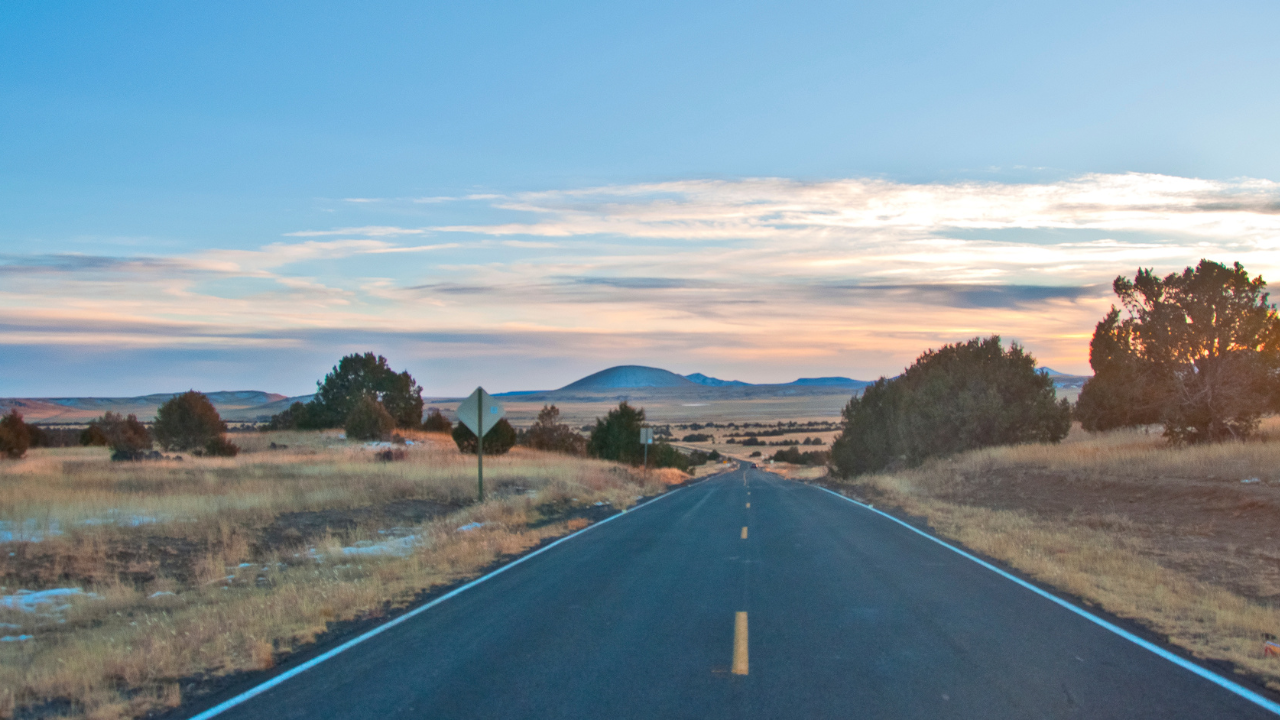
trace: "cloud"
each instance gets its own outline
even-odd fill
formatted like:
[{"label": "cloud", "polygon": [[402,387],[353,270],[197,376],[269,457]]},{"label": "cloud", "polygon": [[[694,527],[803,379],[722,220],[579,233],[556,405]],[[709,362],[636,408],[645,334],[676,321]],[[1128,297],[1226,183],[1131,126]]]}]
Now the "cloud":
[{"label": "cloud", "polygon": [[1067,228],[1177,232],[1189,235],[1256,239],[1260,236],[1274,237],[1280,229],[1280,184],[1265,180],[1216,181],[1131,173],[1118,175],[1096,174],[1050,184],[1004,184],[998,183],[910,184],[871,179],[853,179],[809,183],[777,178],[724,181],[697,180],[521,194],[495,199],[495,207],[536,215],[534,222],[440,226],[437,231],[567,237],[602,233],[641,238],[739,238],[846,234],[852,231],[887,230],[932,234],[952,229]]},{"label": "cloud", "polygon": [[706,282],[681,278],[659,277],[578,277],[574,278],[563,278],[562,280],[573,284],[599,286],[632,290],[656,290],[679,289],[709,286]]},{"label": "cloud", "polygon": [[59,273],[131,273],[135,272],[180,271],[187,268],[187,264],[180,260],[167,258],[93,256],[78,254],[53,254],[27,255],[3,254],[0,258],[0,274]]},{"label": "cloud", "polygon": [[392,226],[365,226],[361,227],[347,227],[329,230],[308,230],[286,233],[285,237],[314,237],[346,235],[351,236],[376,237],[391,237],[409,235],[421,235],[427,233],[429,229],[417,228],[404,228]]},{"label": "cloud", "polygon": [[841,297],[849,298],[856,303],[864,303],[870,298],[881,304],[888,302],[959,308],[986,309],[994,308],[1013,309],[1034,305],[1041,305],[1050,300],[1076,301],[1088,298],[1109,297],[1111,290],[1107,286],[1051,286],[955,284],[869,285],[849,285],[831,284],[812,288],[811,293],[825,296],[829,301]]},{"label": "cloud", "polygon": [[[171,349],[310,348],[323,355],[355,342],[386,342],[416,357],[445,359],[468,378],[467,353],[521,362],[531,387],[545,387],[537,367],[579,367],[588,360],[685,364],[689,370],[729,366],[746,378],[835,374],[863,377],[895,372],[925,348],[992,332],[1019,340],[1053,368],[1087,372],[1088,336],[1111,302],[1110,280],[1144,266],[1171,272],[1204,258],[1242,262],[1249,271],[1274,277],[1280,266],[1280,185],[1264,179],[1218,181],[1139,174],[1085,176],[1044,184],[958,183],[910,184],[870,178],[807,182],[784,179],[696,180],[518,193],[352,203],[370,222],[304,229],[257,248],[214,247],[166,258],[11,252],[0,258],[0,345],[68,347]],[[405,228],[393,223],[407,212],[447,216],[450,221]],[[753,376],[746,362],[787,370]]]}]

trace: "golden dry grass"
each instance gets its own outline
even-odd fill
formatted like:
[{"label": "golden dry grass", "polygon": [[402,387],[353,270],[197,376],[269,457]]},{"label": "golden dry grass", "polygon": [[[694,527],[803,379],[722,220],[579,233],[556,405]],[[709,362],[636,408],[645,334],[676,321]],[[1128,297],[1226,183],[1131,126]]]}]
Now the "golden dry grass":
[{"label": "golden dry grass", "polygon": [[[34,641],[0,643],[0,718],[50,699],[71,702],[74,716],[101,718],[132,717],[181,703],[180,681],[191,676],[270,668],[281,655],[312,641],[335,622],[378,615],[409,602],[423,590],[473,576],[483,567],[585,524],[586,520],[556,520],[572,506],[606,502],[621,509],[673,482],[664,472],[644,473],[603,462],[518,449],[484,463],[489,500],[475,505],[475,458],[460,455],[446,437],[417,435],[405,461],[378,463],[370,450],[327,433],[236,434],[244,452],[236,458],[112,464],[99,449],[39,450],[23,461],[0,463],[0,520],[47,536],[40,542],[0,543],[1,594],[52,587],[80,587],[96,596],[73,598],[62,611],[39,614],[0,609],[0,622],[17,627],[0,634],[34,634]],[[403,554],[357,554],[343,548],[364,547],[404,536]],[[405,508],[424,511],[421,522],[405,526]]]},{"label": "golden dry grass", "polygon": [[911,470],[866,476],[850,481],[826,480],[851,494],[925,518],[939,534],[1006,563],[1029,576],[1152,629],[1198,657],[1229,661],[1280,690],[1280,659],[1263,655],[1263,642],[1280,634],[1280,549],[1274,533],[1280,510],[1280,421],[1270,419],[1253,442],[1172,448],[1155,433],[1128,430],[1091,436],[1076,429],[1063,444],[992,448],[932,462]]}]

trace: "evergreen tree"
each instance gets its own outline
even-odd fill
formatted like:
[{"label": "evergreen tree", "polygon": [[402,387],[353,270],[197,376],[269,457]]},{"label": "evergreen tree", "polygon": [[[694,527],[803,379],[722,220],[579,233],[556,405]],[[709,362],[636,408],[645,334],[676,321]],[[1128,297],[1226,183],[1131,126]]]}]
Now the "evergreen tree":
[{"label": "evergreen tree", "polygon": [[301,428],[328,428],[342,426],[353,408],[365,395],[370,395],[382,405],[399,427],[416,428],[420,426],[423,408],[422,389],[407,371],[396,373],[389,366],[385,357],[371,353],[346,355],[318,385],[317,393],[307,405],[305,416],[300,418],[297,426]]},{"label": "evergreen tree", "polygon": [[221,437],[227,429],[217,410],[204,394],[192,390],[173,397],[158,408],[152,430],[156,442],[167,450],[191,450],[202,449],[212,441]]},{"label": "evergreen tree", "polygon": [[1255,429],[1262,414],[1280,405],[1280,321],[1261,277],[1251,278],[1238,262],[1230,267],[1203,259],[1197,266],[1161,278],[1149,269],[1140,269],[1132,280],[1119,276],[1112,285],[1128,315],[1123,321],[1115,307],[1097,327],[1090,349],[1095,375],[1084,386],[1077,412],[1086,428],[1094,430],[1163,421],[1166,436],[1175,442],[1195,442],[1245,438]]},{"label": "evergreen tree", "polygon": [[837,471],[846,477],[881,470],[899,461],[913,466],[930,457],[994,445],[1060,441],[1070,429],[1070,403],[1056,400],[1052,380],[1042,371],[1035,370],[1035,359],[1015,343],[1006,351],[997,335],[926,351],[899,378],[880,378],[844,407],[842,432],[832,444],[831,461]]},{"label": "evergreen tree", "polygon": [[536,420],[528,430],[521,433],[519,443],[534,449],[577,455],[585,455],[587,441],[572,428],[559,421],[560,411],[555,405],[544,406],[539,413]]},{"label": "evergreen tree", "polygon": [[624,400],[604,418],[598,418],[595,426],[591,431],[587,446],[588,452],[594,457],[637,465],[643,461],[644,449],[640,441],[640,432],[645,419],[644,409],[635,409]]},{"label": "evergreen tree", "polygon": [[395,421],[383,406],[371,396],[364,396],[357,402],[348,415],[344,424],[345,433],[348,439],[356,440],[375,441],[388,438],[395,427]]},{"label": "evergreen tree", "polygon": [[31,445],[31,437],[28,427],[23,420],[23,416],[14,408],[0,420],[0,452],[12,459],[20,459]]}]

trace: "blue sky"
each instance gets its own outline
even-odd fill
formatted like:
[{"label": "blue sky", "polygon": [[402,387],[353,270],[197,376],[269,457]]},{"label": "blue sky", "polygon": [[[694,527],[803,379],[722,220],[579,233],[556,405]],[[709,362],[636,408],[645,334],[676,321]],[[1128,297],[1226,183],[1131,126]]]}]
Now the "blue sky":
[{"label": "blue sky", "polygon": [[303,394],[343,352],[373,348],[414,373],[432,394],[556,387],[609,364],[633,362],[754,381],[786,381],[802,375],[892,375],[927,347],[993,331],[1020,341],[1054,368],[1087,372],[1087,336],[1108,305],[1109,280],[1143,265],[1170,272],[1205,256],[1275,276],[1280,228],[1277,7],[1274,3],[1164,4],[858,3],[358,3],[13,3],[0,7],[0,351],[5,357],[0,396],[45,396],[252,388]]}]

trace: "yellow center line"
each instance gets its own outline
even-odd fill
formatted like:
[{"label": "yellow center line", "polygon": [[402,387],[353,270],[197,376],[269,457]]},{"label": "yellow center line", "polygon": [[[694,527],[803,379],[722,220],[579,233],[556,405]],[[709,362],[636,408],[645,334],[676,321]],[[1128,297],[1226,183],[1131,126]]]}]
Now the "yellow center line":
[{"label": "yellow center line", "polygon": [[748,531],[747,526],[743,526],[742,528],[741,535],[741,539],[746,540],[748,536]]},{"label": "yellow center line", "polygon": [[732,673],[738,675],[748,675],[748,627],[747,612],[741,611],[736,613],[735,622],[734,645]]},{"label": "yellow center line", "polygon": [[751,504],[752,503],[748,502],[746,504],[746,508],[750,509]]}]

